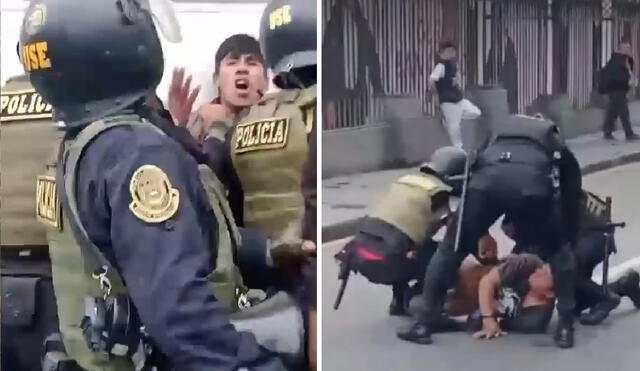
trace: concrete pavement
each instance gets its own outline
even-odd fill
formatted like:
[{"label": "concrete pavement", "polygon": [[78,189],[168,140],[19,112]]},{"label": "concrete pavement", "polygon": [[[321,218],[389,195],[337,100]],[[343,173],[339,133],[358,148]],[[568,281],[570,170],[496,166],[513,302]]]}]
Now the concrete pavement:
[{"label": "concrete pavement", "polygon": [[[422,346],[399,341],[395,336],[396,328],[405,323],[406,319],[388,317],[387,312],[391,291],[389,287],[374,285],[357,275],[352,275],[339,311],[334,311],[332,306],[338,288],[337,269],[333,256],[346,240],[325,243],[322,252],[322,369],[338,371],[368,370],[373,371],[404,371],[423,370],[446,371],[511,371],[519,369],[530,371],[560,370],[565,371],[600,371],[604,370],[627,371],[639,370],[640,360],[636,345],[640,343],[640,314],[626,299],[601,326],[593,327],[576,326],[576,348],[562,351],[554,347],[550,334],[538,335],[510,334],[506,337],[490,341],[478,341],[463,333],[434,335],[434,345]],[[613,220],[627,222],[627,227],[616,234],[619,253],[611,258],[612,274],[625,262],[640,255],[640,210],[636,201],[640,187],[640,164],[629,164],[587,176],[584,181],[585,187],[598,194],[613,197]]]},{"label": "concrete pavement", "polygon": [[[400,176],[411,171],[416,168],[404,168],[323,179],[322,184],[322,213],[323,241],[329,241],[345,237],[353,233],[358,224],[359,219],[365,216],[375,201],[387,188],[391,182]],[[585,174],[591,173],[623,164],[640,160],[640,141],[632,142],[625,141],[623,133],[619,131],[615,133],[618,139],[614,142],[603,141],[601,133],[595,133],[568,140],[568,144],[574,152]],[[634,130],[640,134],[640,126],[636,126]]]}]

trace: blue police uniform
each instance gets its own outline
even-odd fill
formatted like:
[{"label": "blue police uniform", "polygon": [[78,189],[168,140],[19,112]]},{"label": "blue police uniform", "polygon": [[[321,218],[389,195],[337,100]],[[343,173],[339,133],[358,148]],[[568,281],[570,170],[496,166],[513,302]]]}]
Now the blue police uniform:
[{"label": "blue police uniform", "polygon": [[[196,161],[190,156],[172,139],[147,127],[127,127],[115,127],[106,131],[89,144],[80,160],[77,177],[77,197],[78,213],[89,237],[120,272],[146,330],[176,370],[234,370],[243,368],[262,371],[285,370],[280,360],[260,347],[251,333],[236,331],[230,322],[225,304],[216,299],[208,276],[213,269],[214,259],[208,245],[215,236],[213,214],[207,195],[201,183]],[[130,209],[131,200],[130,183],[133,175],[142,165],[154,165],[163,171],[180,195],[179,208],[172,218],[162,223],[147,223],[137,217]]]}]

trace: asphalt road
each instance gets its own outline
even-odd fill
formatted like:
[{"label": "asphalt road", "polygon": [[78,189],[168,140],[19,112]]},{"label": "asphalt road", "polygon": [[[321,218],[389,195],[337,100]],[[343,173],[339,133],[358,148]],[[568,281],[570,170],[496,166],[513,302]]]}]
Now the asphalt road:
[{"label": "asphalt road", "polygon": [[[432,370],[437,371],[511,371],[519,369],[530,371],[604,371],[636,371],[640,369],[640,313],[626,299],[600,327],[576,326],[576,347],[569,350],[561,350],[554,347],[550,334],[538,335],[510,334],[504,338],[488,341],[475,340],[465,333],[434,335],[434,344],[427,346],[416,345],[398,340],[395,335],[396,328],[406,323],[406,319],[388,317],[387,311],[391,293],[390,288],[371,284],[360,276],[352,275],[339,311],[334,311],[332,306],[338,288],[337,267],[332,257],[346,240],[325,243],[322,253],[322,366],[324,370],[341,371],[369,370],[378,371]],[[640,247],[638,236],[640,232],[640,203],[637,196],[640,191],[640,164],[632,164],[592,175],[585,179],[585,188],[603,196],[613,196],[613,220],[625,220],[629,226],[616,234],[619,253],[611,258],[612,274],[618,274],[629,265],[640,266]],[[507,249],[501,244],[501,253]]]}]

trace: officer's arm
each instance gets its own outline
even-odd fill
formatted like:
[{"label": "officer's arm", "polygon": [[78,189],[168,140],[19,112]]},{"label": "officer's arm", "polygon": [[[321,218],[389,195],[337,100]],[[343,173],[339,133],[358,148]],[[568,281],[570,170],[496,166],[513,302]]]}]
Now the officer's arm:
[{"label": "officer's arm", "polygon": [[235,125],[223,134],[219,132],[215,135],[209,134],[203,145],[203,149],[207,164],[226,187],[228,192],[228,201],[236,222],[239,226],[243,226],[243,209],[244,195],[241,183],[232,162],[230,148],[233,133],[235,130]]},{"label": "officer's arm", "polygon": [[222,171],[228,152],[226,153],[225,135],[219,131],[219,124],[214,130],[208,134],[203,143],[203,151],[206,157],[206,163],[222,181]]},{"label": "officer's arm", "polygon": [[560,181],[563,229],[565,235],[565,239],[571,243],[575,243],[579,227],[579,221],[580,201],[582,194],[582,176],[580,166],[574,154],[566,147],[562,152],[561,156],[560,173]]},{"label": "officer's arm", "polygon": [[[252,334],[239,332],[231,325],[224,304],[215,298],[209,278],[213,262],[208,243],[215,229],[213,215],[206,201],[206,194],[200,182],[195,163],[169,146],[148,145],[122,157],[118,164],[106,174],[106,191],[111,213],[111,239],[117,263],[121,270],[129,291],[147,331],[178,370],[191,370],[234,369],[238,367],[263,366],[267,370],[283,370],[280,361],[264,354]],[[145,182],[162,179],[164,173],[171,184],[168,188],[138,188],[137,193],[155,201],[164,198],[164,203],[154,205],[139,198],[134,200],[130,187],[131,179],[145,164],[156,167],[146,169],[147,173],[138,179]],[[171,205],[177,206],[175,212]]]},{"label": "officer's arm", "polygon": [[240,228],[242,245],[237,249],[237,264],[242,274],[244,283],[249,287],[255,289],[266,289],[270,284],[271,276],[273,273],[273,263],[270,255],[269,242],[264,234],[260,230],[249,228]]}]

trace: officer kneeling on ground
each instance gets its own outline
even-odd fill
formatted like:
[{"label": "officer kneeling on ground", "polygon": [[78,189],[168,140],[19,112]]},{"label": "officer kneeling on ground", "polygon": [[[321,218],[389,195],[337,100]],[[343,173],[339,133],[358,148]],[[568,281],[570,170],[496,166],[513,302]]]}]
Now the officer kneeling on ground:
[{"label": "officer kneeling on ground", "polygon": [[[38,199],[46,208],[51,227],[48,234],[61,337],[47,342],[43,369],[126,370],[143,369],[207,370],[220,369],[285,370],[284,360],[295,359],[302,351],[302,313],[292,309],[288,295],[277,295],[251,308],[233,256],[242,252],[249,241],[242,241],[217,178],[206,166],[198,166],[195,160],[175,141],[146,119],[145,98],[157,87],[163,72],[163,53],[148,4],[132,1],[79,2],[70,0],[45,0],[32,3],[26,11],[20,41],[25,57],[23,63],[33,85],[67,126],[57,159],[50,165],[51,173],[39,178],[39,187],[47,191]],[[180,39],[175,26],[159,24],[171,42]],[[175,20],[175,14],[167,13],[152,17],[159,20]],[[96,15],[89,23],[85,16]],[[276,327],[281,333],[269,334]]]},{"label": "officer kneeling on ground", "polygon": [[393,296],[389,311],[391,315],[404,315],[409,298],[408,283],[412,280],[422,280],[427,265],[435,250],[435,244],[432,240],[433,235],[443,226],[450,212],[449,205],[450,194],[459,195],[467,156],[464,151],[455,147],[443,147],[434,152],[429,162],[421,166],[419,172],[402,176],[392,184],[389,190],[379,201],[373,211],[363,222],[357,234],[336,256],[341,265],[341,278],[345,281],[350,270],[360,273],[373,283],[391,285],[393,289]]},{"label": "officer kneeling on ground", "polygon": [[[640,309],[640,289],[637,284],[640,279],[638,272],[631,270],[627,271],[615,282],[608,284],[607,291],[592,279],[596,266],[604,262],[606,248],[610,254],[617,251],[614,238],[609,239],[606,232],[606,225],[610,223],[606,210],[606,202],[595,194],[583,190],[580,197],[578,234],[574,248],[576,266],[575,285],[576,315],[580,315],[580,322],[585,325],[595,325],[599,324],[608,317],[609,313],[619,305],[622,297],[629,297],[636,307]],[[503,222],[503,231],[514,240],[519,226],[511,221],[508,215]],[[518,252],[521,247],[515,246],[514,252]],[[589,308],[587,313],[582,312]],[[610,246],[606,247],[609,241]]]},{"label": "officer kneeling on ground", "polygon": [[[554,338],[557,346],[564,348],[573,347],[573,327],[575,303],[574,294],[574,259],[571,244],[575,243],[577,228],[577,215],[581,184],[580,168],[575,158],[561,140],[557,127],[552,122],[525,116],[512,116],[496,128],[492,142],[474,159],[463,205],[448,222],[448,231],[429,264],[425,275],[423,296],[424,310],[417,314],[415,320],[411,326],[398,332],[398,337],[404,340],[422,344],[431,344],[431,332],[448,320],[442,313],[442,307],[448,288],[454,284],[460,264],[469,255],[477,250],[478,240],[487,233],[488,229],[502,214],[507,213],[522,226],[515,237],[518,245],[550,262],[558,304],[559,322]],[[460,230],[456,231],[461,216]]]}]

